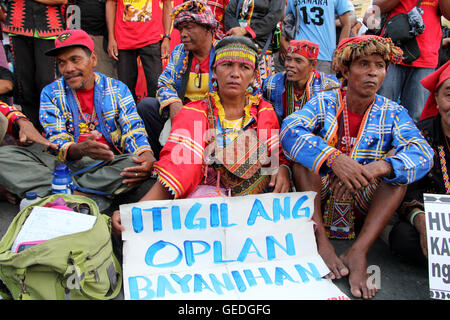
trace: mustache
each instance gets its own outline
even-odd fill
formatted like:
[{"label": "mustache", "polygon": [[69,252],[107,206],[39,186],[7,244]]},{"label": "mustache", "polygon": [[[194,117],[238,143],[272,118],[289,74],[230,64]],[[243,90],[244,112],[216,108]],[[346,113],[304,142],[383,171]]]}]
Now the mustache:
[{"label": "mustache", "polygon": [[77,73],[72,73],[64,75],[63,77],[66,81],[67,80],[74,77],[81,76],[82,78],[83,74],[82,72],[75,72]]}]

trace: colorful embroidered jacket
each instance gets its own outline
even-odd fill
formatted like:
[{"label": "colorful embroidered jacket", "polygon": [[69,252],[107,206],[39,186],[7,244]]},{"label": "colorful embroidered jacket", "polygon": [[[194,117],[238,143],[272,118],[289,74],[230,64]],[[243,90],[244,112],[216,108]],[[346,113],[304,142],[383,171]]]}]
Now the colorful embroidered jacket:
[{"label": "colorful embroidered jacket", "polygon": [[[406,109],[394,102],[381,96],[377,95],[374,104],[365,112],[359,131],[356,142],[351,152],[351,157],[363,165],[383,158],[392,165],[394,173],[392,179],[382,178],[389,183],[399,185],[409,184],[423,177],[433,167],[433,151],[413,122]],[[343,109],[342,94],[340,90],[331,90],[329,91],[321,92],[311,98],[302,109],[288,116],[283,122],[281,132],[281,141],[285,154],[288,159],[297,161],[311,170],[323,176],[330,171],[325,161],[335,149],[338,138],[338,125],[337,120]],[[395,156],[384,158],[391,148],[395,148]]]},{"label": "colorful embroidered jacket", "polygon": [[[286,72],[281,72],[267,78],[263,81],[262,88],[264,98],[268,101],[272,103],[276,112],[282,119],[288,115],[288,107],[283,101],[283,96],[286,90]],[[316,69],[311,75],[306,84],[306,98],[305,102],[309,100],[311,96],[318,92],[332,88],[340,87],[340,83],[336,76],[327,74]]]},{"label": "colorful embroidered jacket", "polygon": [[8,128],[7,133],[11,135],[13,135],[13,129],[15,121],[21,118],[26,118],[26,116],[16,108],[12,106],[10,106],[5,103],[0,101],[0,113],[2,113],[8,120]]},{"label": "colorful embroidered jacket", "polygon": [[5,24],[3,31],[19,35],[29,36],[33,37],[36,31],[37,36],[45,38],[46,37],[55,37],[65,30],[65,21],[63,9],[64,5],[46,5],[33,0],[15,0],[9,2]]},{"label": "colorful embroidered jacket", "polygon": [[[206,167],[204,159],[207,138],[205,133],[210,129],[207,117],[208,104],[202,100],[189,103],[180,110],[173,120],[171,133],[167,142],[160,153],[160,160],[154,163],[154,171],[158,176],[158,180],[169,189],[176,198],[183,198],[189,195],[201,182],[204,176],[204,172]],[[250,108],[251,120],[243,127],[256,129],[258,137],[261,141],[265,141],[269,154],[278,154],[276,166],[288,163],[281,150],[279,142],[279,123],[272,106],[258,95],[253,97],[253,102]],[[216,119],[218,119],[218,109],[214,105],[214,114]]]},{"label": "colorful embroidered jacket", "polygon": [[[127,86],[118,80],[106,76],[100,73],[95,73],[94,98],[94,106],[98,121],[96,128],[114,148],[116,153],[126,153],[139,154],[144,151],[151,150],[143,122],[137,113],[134,100]],[[58,158],[64,162],[69,145],[78,142],[80,134],[79,108],[73,92],[62,77],[43,88],[41,95],[40,114],[40,121],[45,131],[46,138],[59,146]]]},{"label": "colorful embroidered jacket", "polygon": [[[160,110],[174,102],[182,102],[179,95],[182,85],[182,77],[185,72],[187,72],[188,56],[189,52],[184,49],[184,44],[179,44],[173,50],[168,64],[158,79],[158,87],[156,96],[160,104]],[[215,54],[214,45],[211,48],[209,59],[210,66],[209,69],[209,79],[212,79],[212,70],[211,68]],[[212,83],[210,80],[209,85],[209,91],[212,92]]]}]

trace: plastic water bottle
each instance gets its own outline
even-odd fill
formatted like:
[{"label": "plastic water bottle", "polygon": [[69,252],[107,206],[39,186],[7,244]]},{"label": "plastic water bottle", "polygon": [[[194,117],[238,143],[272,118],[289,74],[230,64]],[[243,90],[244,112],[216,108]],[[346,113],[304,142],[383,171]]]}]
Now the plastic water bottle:
[{"label": "plastic water bottle", "polygon": [[56,167],[54,172],[53,173],[54,177],[52,181],[52,194],[60,194],[58,193],[67,194],[71,194],[73,193],[72,188],[72,181],[70,169],[66,166],[66,165],[62,164]]},{"label": "plastic water bottle", "polygon": [[22,199],[19,206],[21,212],[25,207],[26,207],[42,199],[43,198],[38,197],[36,192],[27,192],[24,199]]}]

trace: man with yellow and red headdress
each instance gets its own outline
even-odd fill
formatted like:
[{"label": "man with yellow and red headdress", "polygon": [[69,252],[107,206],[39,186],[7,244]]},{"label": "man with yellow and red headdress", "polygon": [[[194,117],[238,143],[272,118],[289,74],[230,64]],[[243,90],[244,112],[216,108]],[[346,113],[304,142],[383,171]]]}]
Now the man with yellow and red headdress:
[{"label": "man with yellow and red headdress", "polygon": [[[317,192],[313,220],[317,223],[316,238],[319,252],[330,270],[329,277],[333,279],[348,275],[352,294],[356,297],[372,298],[379,289],[368,283],[367,264],[366,257],[371,247],[402,201],[406,191],[406,185],[412,183],[426,175],[433,165],[433,151],[413,122],[406,109],[395,102],[376,94],[384,79],[389,63],[399,59],[403,52],[388,39],[375,36],[347,38],[341,42],[336,52],[337,65],[344,78],[342,88],[321,92],[315,95],[299,110],[287,117],[283,122],[281,132],[282,147],[288,159],[294,162],[294,178],[297,191],[311,190]],[[329,238],[356,239],[352,246],[338,258]]]},{"label": "man with yellow and red headdress", "polygon": [[327,74],[316,69],[319,52],[319,47],[317,44],[307,40],[291,40],[287,52],[285,60],[285,71],[271,76],[264,80],[263,85],[263,94],[265,99],[272,103],[278,116],[283,118],[289,115],[293,112],[301,109],[306,102],[317,92],[328,89],[340,87],[340,83],[334,75]]}]

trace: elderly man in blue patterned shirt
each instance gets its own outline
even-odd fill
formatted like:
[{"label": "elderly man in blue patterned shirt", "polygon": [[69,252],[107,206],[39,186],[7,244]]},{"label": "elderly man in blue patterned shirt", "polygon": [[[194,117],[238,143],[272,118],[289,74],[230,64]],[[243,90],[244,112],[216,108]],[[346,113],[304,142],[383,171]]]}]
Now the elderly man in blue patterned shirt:
[{"label": "elderly man in blue patterned shirt", "polygon": [[[329,278],[333,279],[348,275],[352,294],[356,297],[372,298],[378,289],[367,281],[367,253],[400,204],[405,194],[407,185],[423,177],[433,167],[433,151],[413,122],[406,109],[396,103],[376,94],[384,79],[388,64],[401,58],[403,52],[393,45],[391,40],[375,36],[362,36],[343,40],[335,53],[338,66],[344,77],[342,88],[318,93],[308,101],[302,109],[287,117],[282,124],[281,142],[288,159],[294,161],[297,168],[294,178],[297,191],[313,190],[317,192],[313,219],[317,223],[316,238],[319,252],[330,270]],[[338,257],[329,238],[355,238],[355,231],[359,231],[355,241],[349,249]]]},{"label": "elderly man in blue patterned shirt", "polygon": [[95,193],[103,195],[112,195],[127,191],[148,179],[151,174],[152,165],[155,160],[147,138],[143,122],[138,116],[133,98],[127,86],[117,80],[93,71],[97,61],[93,40],[82,30],[66,30],[55,39],[55,48],[45,53],[56,57],[57,64],[62,77],[45,87],[41,94],[40,119],[46,138],[57,146],[56,156],[30,149],[16,146],[10,146],[0,149],[0,171],[12,173],[1,176],[0,184],[21,198],[27,191],[34,191],[41,197],[51,193],[52,173],[57,164],[65,163],[73,171],[81,172],[73,177],[76,193]]}]

